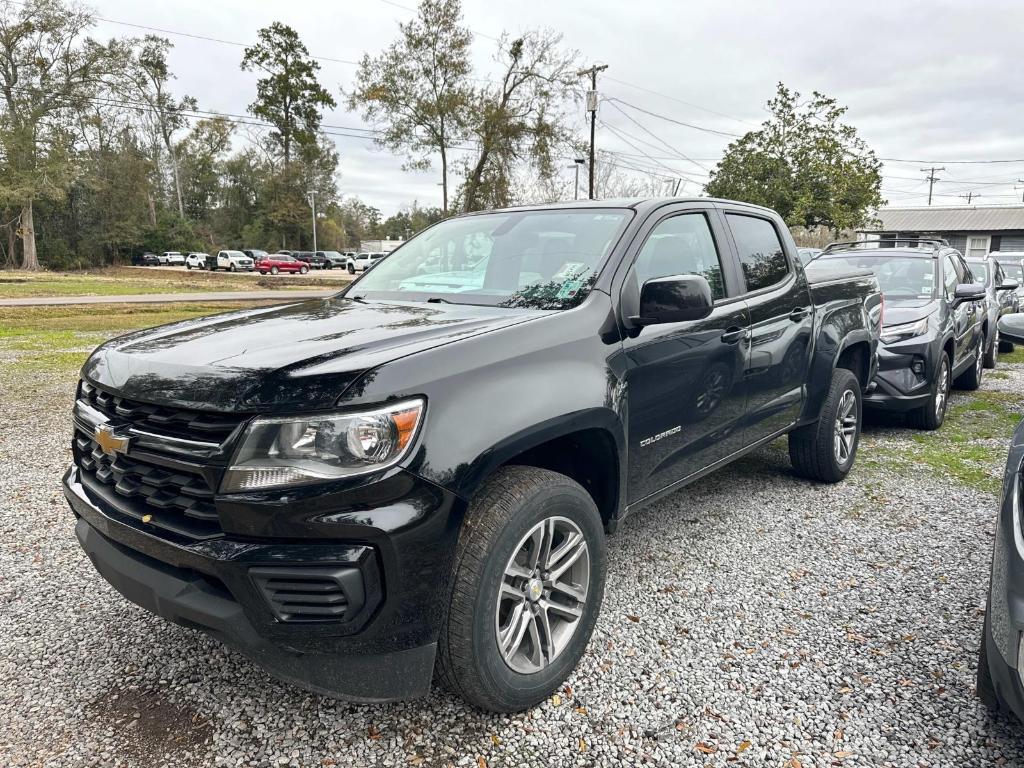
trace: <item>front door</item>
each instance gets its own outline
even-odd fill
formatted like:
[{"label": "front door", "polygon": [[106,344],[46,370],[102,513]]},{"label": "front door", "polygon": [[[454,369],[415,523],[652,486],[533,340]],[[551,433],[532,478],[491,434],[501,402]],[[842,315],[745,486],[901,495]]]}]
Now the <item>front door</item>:
[{"label": "front door", "polygon": [[746,442],[751,443],[785,429],[798,419],[804,396],[804,386],[808,377],[812,350],[813,310],[808,284],[803,270],[797,268],[786,252],[780,234],[771,220],[752,214],[726,211],[725,217],[734,241],[745,284],[745,299],[750,313],[751,331],[748,366],[745,376],[749,429]]},{"label": "front door", "polygon": [[646,279],[676,275],[700,275],[707,279],[716,303],[711,315],[701,320],[647,326],[625,339],[629,457],[629,502],[640,500],[718,461],[741,447],[734,429],[744,411],[742,376],[747,360],[748,314],[743,300],[731,300],[728,285],[733,279],[723,270],[719,244],[725,235],[714,211],[689,209],[663,217],[646,236],[622,288],[624,293],[637,295]]}]

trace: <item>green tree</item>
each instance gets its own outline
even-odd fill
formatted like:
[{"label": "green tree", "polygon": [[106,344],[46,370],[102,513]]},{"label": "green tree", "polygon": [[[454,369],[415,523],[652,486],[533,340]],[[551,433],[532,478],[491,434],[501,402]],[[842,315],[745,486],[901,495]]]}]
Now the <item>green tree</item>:
[{"label": "green tree", "polygon": [[471,111],[472,133],[479,148],[476,157],[465,164],[465,182],[460,191],[462,209],[468,211],[513,204],[513,173],[517,166],[525,164],[541,182],[552,179],[560,169],[558,158],[571,152],[573,134],[568,122],[566,105],[578,87],[576,52],[562,49],[562,36],[549,30],[527,32],[511,42],[503,38],[499,46],[498,60],[503,64],[502,76],[497,86],[486,85],[476,91]]},{"label": "green tree", "polygon": [[306,47],[292,28],[278,21],[258,31],[259,44],[245,49],[241,65],[244,71],[259,70],[266,75],[257,81],[257,99],[248,108],[250,113],[273,124],[275,128],[270,134],[271,141],[280,148],[285,168],[290,165],[296,147],[309,149],[317,147],[317,136],[324,108],[335,108],[336,102],[317,80],[318,63],[310,57]]},{"label": "green tree", "polygon": [[126,56],[122,45],[104,46],[84,36],[94,21],[90,13],[67,6],[58,0],[29,0],[24,4],[5,3],[0,10],[0,91],[3,109],[0,113],[0,205],[19,208],[24,270],[39,270],[34,221],[34,203],[39,199],[62,199],[78,173],[74,155],[74,136],[71,129],[73,117],[82,111],[103,82],[122,68]]},{"label": "green tree", "polygon": [[206,223],[218,198],[222,165],[230,149],[233,126],[222,116],[197,122],[189,133],[174,149],[182,157],[181,182],[183,205],[182,214],[195,221]]},{"label": "green tree", "polygon": [[459,0],[421,0],[416,18],[400,26],[399,39],[379,56],[364,55],[357,70],[355,88],[348,96],[349,109],[362,109],[364,118],[381,131],[376,140],[380,145],[406,155],[405,170],[428,170],[434,154],[440,157],[443,211],[447,212],[449,196],[449,149],[467,136],[472,93],[468,80],[470,74],[469,49],[472,39],[470,31],[461,24],[461,8]]},{"label": "green tree", "polygon": [[168,90],[169,83],[173,76],[168,67],[167,57],[172,45],[167,39],[148,34],[142,41],[131,62],[131,86],[128,92],[129,97],[139,97],[150,107],[145,117],[158,141],[154,159],[155,170],[162,173],[162,154],[166,153],[170,166],[170,171],[179,216],[185,217],[185,210],[179,168],[178,154],[174,138],[175,134],[184,127],[187,121],[185,113],[197,109],[196,99],[186,96],[179,100],[175,99]]},{"label": "green tree", "polygon": [[711,196],[740,200],[769,207],[779,212],[790,226],[827,227],[836,232],[862,225],[869,220],[871,211],[884,203],[881,194],[881,163],[852,126],[840,122],[847,109],[823,94],[815,91],[806,102],[800,102],[800,94],[778,83],[776,96],[767,103],[771,116],[759,130],[749,132],[729,145],[722,159],[712,173],[704,191]]}]

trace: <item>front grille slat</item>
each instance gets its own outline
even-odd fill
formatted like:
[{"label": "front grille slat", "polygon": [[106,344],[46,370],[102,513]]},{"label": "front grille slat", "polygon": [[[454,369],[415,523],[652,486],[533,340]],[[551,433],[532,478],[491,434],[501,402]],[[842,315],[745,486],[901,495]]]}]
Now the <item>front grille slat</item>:
[{"label": "front grille slat", "polygon": [[[140,436],[131,441],[127,453],[105,454],[88,430],[88,424],[78,423],[71,446],[84,486],[116,511],[158,532],[167,532],[197,540],[223,535],[214,499],[224,459],[223,447],[244,419],[245,415],[208,413],[141,402],[119,396],[82,381],[79,390],[79,399],[102,414],[117,428],[137,429]],[[173,439],[212,444],[211,448],[195,449]],[[163,443],[159,442],[160,437],[172,438]]]}]

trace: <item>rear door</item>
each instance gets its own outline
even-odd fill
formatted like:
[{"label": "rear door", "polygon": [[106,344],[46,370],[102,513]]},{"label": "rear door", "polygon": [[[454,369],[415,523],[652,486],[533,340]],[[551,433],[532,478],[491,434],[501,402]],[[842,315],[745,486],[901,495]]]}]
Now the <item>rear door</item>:
[{"label": "rear door", "polygon": [[741,447],[734,427],[743,417],[745,400],[741,381],[747,358],[746,336],[749,323],[745,302],[733,298],[737,290],[728,242],[721,222],[713,208],[700,203],[667,207],[644,226],[626,259],[632,261],[621,289],[620,305],[626,314],[638,306],[639,291],[644,281],[657,277],[698,274],[707,278],[716,304],[710,316],[701,320],[653,325],[633,330],[622,342],[627,361],[626,381],[630,503],[659,491],[715,463]]},{"label": "rear door", "polygon": [[[954,355],[953,366],[955,370],[966,356],[973,353],[978,331],[981,327],[979,313],[979,304],[975,302],[964,302],[951,311],[954,331]],[[973,281],[973,277],[965,263],[951,253],[947,253],[941,258],[942,270],[942,284],[948,306],[953,304],[956,285]]]},{"label": "rear door", "polygon": [[746,210],[723,207],[723,213],[733,240],[741,269],[745,291],[743,295],[750,313],[751,334],[745,382],[747,416],[749,427],[745,440],[748,444],[786,429],[798,419],[803,401],[812,350],[813,312],[808,284],[803,269],[795,266],[793,254],[784,245],[787,239],[779,230],[775,219]]}]

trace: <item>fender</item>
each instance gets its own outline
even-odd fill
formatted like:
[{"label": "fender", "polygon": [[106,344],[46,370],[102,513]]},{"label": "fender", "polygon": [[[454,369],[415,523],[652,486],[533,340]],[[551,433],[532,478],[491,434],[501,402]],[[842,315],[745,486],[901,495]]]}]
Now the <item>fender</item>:
[{"label": "fender", "polygon": [[592,408],[556,417],[528,427],[499,441],[476,457],[455,481],[452,490],[464,498],[469,499],[488,477],[496,470],[516,457],[551,442],[585,430],[597,430],[608,436],[614,449],[614,466],[601,468],[601,474],[607,474],[614,479],[616,504],[612,517],[618,517],[625,507],[626,475],[626,463],[623,459],[626,449],[626,443],[620,416],[611,409]]},{"label": "fender", "polygon": [[[802,425],[817,421],[831,382],[832,374],[844,352],[855,344],[866,343],[869,355],[867,380],[861,382],[862,388],[867,388],[877,368],[877,337],[872,334],[864,303],[851,303],[830,311],[824,319],[818,333],[810,368],[810,373],[806,387],[806,397],[798,424]],[[842,335],[842,328],[851,326],[850,322],[834,322],[839,314],[847,315],[853,322],[854,330],[848,330]]]}]

